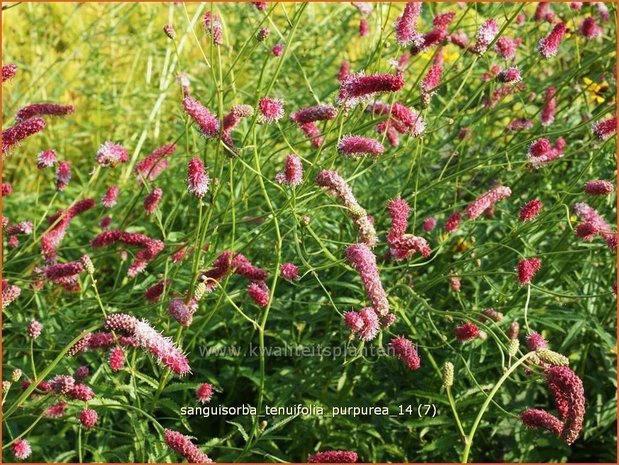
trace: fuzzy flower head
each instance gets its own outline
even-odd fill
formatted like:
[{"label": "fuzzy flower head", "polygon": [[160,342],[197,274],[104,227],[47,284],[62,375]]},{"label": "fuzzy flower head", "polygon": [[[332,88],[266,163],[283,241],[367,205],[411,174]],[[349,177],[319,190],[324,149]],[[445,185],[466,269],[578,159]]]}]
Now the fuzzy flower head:
[{"label": "fuzzy flower head", "polygon": [[28,325],[27,328],[27,332],[28,336],[32,339],[37,339],[41,334],[43,329],[43,325],[39,322],[38,321],[33,319]]},{"label": "fuzzy flower head", "polygon": [[333,120],[337,115],[337,109],[330,105],[323,104],[310,107],[303,108],[290,114],[290,119],[300,125],[311,122],[327,120]]},{"label": "fuzzy flower head", "polygon": [[285,167],[284,171],[277,173],[275,178],[278,183],[291,186],[297,186],[301,184],[303,179],[303,168],[301,160],[299,157],[293,154],[289,154],[286,159]]},{"label": "fuzzy flower head", "polygon": [[31,455],[32,451],[30,443],[26,440],[22,439],[16,439],[11,445],[11,450],[16,459],[21,460],[25,460]]},{"label": "fuzzy flower head", "polygon": [[213,386],[208,383],[204,383],[199,385],[196,389],[196,396],[199,402],[203,404],[210,401],[213,395],[214,391]]},{"label": "fuzzy flower head", "polygon": [[455,211],[457,212],[452,213],[447,219],[445,223],[445,230],[448,234],[449,233],[456,231],[459,227],[461,222],[462,217],[462,213],[459,211]]},{"label": "fuzzy flower head", "polygon": [[558,52],[558,50],[564,35],[567,29],[566,24],[561,22],[556,25],[548,36],[539,40],[538,45],[538,49],[540,53],[543,58],[548,59],[555,56]]},{"label": "fuzzy flower head", "polygon": [[116,185],[111,185],[106,191],[101,200],[102,205],[106,208],[111,208],[116,205],[119,194],[119,187]]},{"label": "fuzzy flower head", "polygon": [[530,351],[535,351],[542,348],[548,348],[548,344],[544,337],[540,334],[536,332],[531,332],[526,338],[527,345]]},{"label": "fuzzy flower head", "polygon": [[588,195],[597,196],[606,196],[612,194],[614,191],[614,186],[611,182],[603,180],[593,180],[587,182],[584,186],[584,190]]},{"label": "fuzzy flower head", "polygon": [[495,19],[489,19],[479,26],[477,34],[477,43],[473,46],[472,51],[479,55],[483,55],[487,50],[490,45],[498,34],[499,28],[498,24]]},{"label": "fuzzy flower head", "polygon": [[520,211],[519,216],[520,221],[524,222],[533,220],[539,213],[543,207],[542,203],[539,199],[535,199],[530,201],[521,207]]},{"label": "fuzzy flower head", "polygon": [[606,140],[613,136],[617,131],[617,117],[613,117],[594,124],[592,127],[594,133],[597,138],[601,140]]},{"label": "fuzzy flower head", "polygon": [[277,43],[279,44],[274,45],[272,49],[272,52],[273,56],[277,57],[281,57],[283,54],[285,46],[281,43]]},{"label": "fuzzy flower head", "polygon": [[568,366],[553,366],[545,370],[545,375],[549,388],[554,396],[555,402],[560,419],[564,422],[560,437],[570,446],[578,437],[582,428],[585,412],[585,400],[583,384],[581,379]]},{"label": "fuzzy flower head", "polygon": [[260,307],[264,308],[268,305],[269,301],[269,289],[264,281],[257,281],[250,284],[247,289],[248,294],[253,301]]},{"label": "fuzzy flower head", "polygon": [[47,150],[38,154],[37,159],[37,168],[42,169],[54,166],[57,162],[57,158],[56,154],[54,150]]},{"label": "fuzzy flower head", "polygon": [[63,160],[58,165],[56,172],[56,179],[55,177],[56,189],[59,191],[64,191],[68,185],[72,176],[70,162]]},{"label": "fuzzy flower head", "polygon": [[48,103],[38,103],[36,104],[31,104],[18,110],[15,117],[16,121],[25,121],[34,117],[47,116],[62,116],[70,114],[74,111],[74,107],[71,105],[67,105]]},{"label": "fuzzy flower head", "polygon": [[351,329],[352,333],[357,336],[363,341],[369,341],[375,338],[380,328],[380,323],[379,318],[373,308],[369,307],[365,307],[358,312],[352,311],[345,313],[344,318],[344,323]]},{"label": "fuzzy flower head", "polygon": [[2,65],[2,82],[8,81],[14,77],[17,71],[17,66],[13,64]]},{"label": "fuzzy flower head", "polygon": [[351,135],[343,137],[338,143],[337,148],[339,154],[347,157],[356,158],[364,156],[369,156],[376,157],[380,155],[384,152],[384,146],[378,141],[374,139]]},{"label": "fuzzy flower head", "polygon": [[193,312],[191,306],[186,305],[182,299],[174,299],[169,302],[168,308],[168,312],[180,325],[184,327],[188,327],[191,325],[193,317]]},{"label": "fuzzy flower head", "polygon": [[422,227],[425,232],[432,232],[435,228],[437,224],[437,220],[433,217],[426,217],[423,222]]},{"label": "fuzzy flower head", "polygon": [[284,115],[284,101],[280,99],[276,99],[267,97],[263,97],[265,98],[260,99],[258,106],[260,113],[259,120],[261,123],[265,123],[269,124],[280,120]]},{"label": "fuzzy flower head", "polygon": [[188,166],[187,183],[189,192],[201,200],[204,197],[208,190],[210,180],[203,163],[199,158],[195,157],[189,161]]},{"label": "fuzzy flower head", "polygon": [[515,58],[516,52],[517,47],[520,45],[521,41],[520,39],[513,39],[505,36],[501,36],[496,42],[495,48],[498,54],[503,58],[507,60],[511,60]]},{"label": "fuzzy flower head", "polygon": [[582,36],[589,40],[595,39],[601,36],[603,32],[602,28],[596,24],[595,18],[589,16],[582,21],[580,25],[580,32]]},{"label": "fuzzy flower head", "polygon": [[147,214],[150,215],[154,213],[163,195],[163,191],[160,187],[156,187],[145,197],[144,202],[144,209]]},{"label": "fuzzy flower head", "polygon": [[287,262],[289,263],[285,263],[280,266],[280,273],[283,278],[289,281],[293,281],[297,279],[298,277],[298,267],[292,263]]},{"label": "fuzzy flower head", "polygon": [[90,429],[96,425],[98,418],[97,412],[94,410],[89,408],[85,408],[79,413],[78,418],[80,422],[86,429]]},{"label": "fuzzy flower head", "polygon": [[520,260],[517,267],[518,282],[523,286],[529,284],[537,272],[541,267],[542,263],[540,258],[535,257],[524,259]]},{"label": "fuzzy flower head", "polygon": [[415,346],[411,341],[401,336],[397,336],[390,341],[389,345],[394,354],[398,358],[411,370],[415,370],[419,369],[421,365],[421,361]]},{"label": "fuzzy flower head", "polygon": [[480,337],[480,331],[477,325],[473,323],[464,323],[456,328],[455,333],[456,338],[461,342],[465,342]]},{"label": "fuzzy flower head", "polygon": [[527,154],[527,158],[534,169],[538,169],[543,166],[548,164],[554,160],[563,156],[564,148],[565,148],[563,139],[559,138],[555,143],[554,147],[547,138],[539,138],[530,144]]},{"label": "fuzzy flower head", "polygon": [[113,167],[119,164],[128,162],[129,158],[128,152],[122,146],[109,141],[107,141],[100,146],[96,154],[96,162],[100,165],[106,167]]},{"label": "fuzzy flower head", "polygon": [[497,80],[500,82],[511,83],[516,83],[521,81],[521,74],[519,68],[515,67],[510,67],[505,70],[501,71],[497,76]]}]

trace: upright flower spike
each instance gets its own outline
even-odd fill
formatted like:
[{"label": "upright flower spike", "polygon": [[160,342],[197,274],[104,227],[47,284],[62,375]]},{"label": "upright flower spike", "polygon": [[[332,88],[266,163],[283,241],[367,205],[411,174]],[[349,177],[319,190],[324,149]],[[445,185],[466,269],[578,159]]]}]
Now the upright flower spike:
[{"label": "upright flower spike", "polygon": [[29,337],[34,340],[38,338],[41,334],[43,329],[43,325],[39,322],[38,321],[33,319],[28,325],[27,327],[27,331],[28,337]]},{"label": "upright flower spike", "polygon": [[411,370],[415,370],[419,369],[421,365],[421,361],[416,348],[412,342],[402,336],[398,336],[390,340],[389,346],[393,351],[395,356],[399,359]]},{"label": "upright flower spike", "polygon": [[183,98],[183,106],[186,112],[194,121],[200,129],[201,134],[208,138],[214,138],[218,136],[219,132],[219,121],[206,107],[196,100],[190,97]]},{"label": "upright flower spike", "polygon": [[22,122],[35,117],[50,116],[64,116],[74,112],[74,107],[71,105],[67,105],[47,103],[40,103],[36,104],[31,104],[18,110],[15,117],[16,121]]},{"label": "upright flower spike", "polygon": [[360,19],[359,28],[359,36],[362,37],[366,37],[370,34],[368,22],[366,18],[362,18]]},{"label": "upright flower spike", "polygon": [[477,40],[475,44],[472,48],[472,51],[478,55],[483,55],[487,50],[490,45],[494,40],[498,34],[499,28],[498,24],[495,19],[489,19],[479,26],[477,34]]},{"label": "upright flower spike", "polygon": [[544,106],[541,113],[540,118],[542,126],[549,126],[554,122],[554,118],[557,104],[556,96],[556,89],[551,86],[546,91],[544,95]]},{"label": "upright flower spike", "polygon": [[298,267],[292,263],[288,262],[280,265],[280,273],[283,278],[289,281],[295,281],[298,277]]},{"label": "upright flower spike", "polygon": [[203,22],[205,29],[207,33],[212,39],[215,45],[223,45],[223,34],[221,22],[216,14],[209,11],[205,13],[203,18]]},{"label": "upright flower spike", "polygon": [[277,57],[281,57],[283,54],[285,47],[285,45],[281,43],[277,43],[279,44],[274,45],[272,49],[272,52],[273,56]]},{"label": "upright flower spike", "polygon": [[387,239],[390,249],[390,253],[393,258],[397,260],[401,260],[409,258],[415,253],[421,253],[425,258],[431,254],[431,249],[426,240],[421,237],[406,234],[406,230],[408,226],[408,217],[410,210],[408,203],[404,199],[398,198],[391,201],[388,205],[389,214],[391,218],[391,227],[388,234]]},{"label": "upright flower spike", "polygon": [[530,201],[521,207],[520,211],[519,216],[520,221],[524,222],[533,220],[539,213],[543,207],[542,203],[539,199],[535,199]]},{"label": "upright flower spike", "polygon": [[539,138],[530,144],[527,154],[527,158],[534,169],[538,169],[543,166],[548,164],[554,160],[563,156],[564,150],[564,141],[560,138],[556,140],[554,147],[548,138]]},{"label": "upright flower spike", "polygon": [[603,32],[602,28],[596,24],[595,18],[589,16],[582,21],[580,25],[580,32],[582,36],[589,40],[595,39],[601,36]]},{"label": "upright flower spike", "polygon": [[338,74],[338,81],[342,82],[349,76],[350,72],[350,64],[348,61],[344,60],[340,63],[340,68]]},{"label": "upright flower spike", "polygon": [[350,246],[346,249],[346,258],[350,265],[358,272],[360,276],[367,295],[372,304],[374,311],[381,317],[385,317],[389,312],[389,305],[386,293],[382,287],[376,262],[376,257],[368,247],[362,243],[358,243]]},{"label": "upright flower spike", "polygon": [[163,195],[163,191],[161,188],[157,187],[150,192],[144,199],[144,209],[147,214],[150,215],[154,213]]},{"label": "upright flower spike", "polygon": [[337,149],[339,154],[352,158],[357,158],[365,156],[369,156],[376,157],[380,155],[384,152],[384,146],[378,141],[374,139],[358,136],[349,135],[344,137],[338,142]]},{"label": "upright flower spike", "polygon": [[36,117],[18,123],[11,127],[2,131],[2,150],[3,156],[7,155],[18,143],[31,136],[41,131],[47,126],[43,119]]},{"label": "upright flower spike", "polygon": [[212,463],[212,460],[196,446],[191,442],[190,438],[178,432],[168,429],[164,429],[164,438],[166,443],[170,448],[183,457],[190,463]]},{"label": "upright flower spike", "polygon": [[567,29],[566,24],[561,22],[556,24],[550,34],[546,37],[541,39],[538,43],[538,49],[540,54],[543,58],[548,59],[555,56],[558,52],[558,50],[564,35]]},{"label": "upright flower spike", "polygon": [[421,88],[421,96],[424,106],[427,106],[430,102],[431,97],[435,94],[435,90],[440,84],[443,71],[443,52],[440,48],[436,53],[431,66],[423,80],[420,86]]},{"label": "upright flower spike", "polygon": [[266,123],[268,124],[279,121],[284,115],[284,101],[280,99],[276,99],[267,97],[263,97],[265,98],[260,99],[258,107],[260,112],[259,121],[262,123]]},{"label": "upright flower spike", "polygon": [[188,172],[187,179],[188,191],[195,196],[200,199],[204,197],[208,190],[210,180],[203,163],[199,158],[195,157],[188,162]]},{"label": "upright flower spike", "polygon": [[416,23],[421,13],[422,6],[422,2],[411,2],[406,4],[402,15],[398,17],[395,24],[396,38],[397,42],[402,46],[407,46],[416,43],[421,46],[421,34],[416,31]]},{"label": "upright flower spike", "polygon": [[301,160],[299,157],[293,154],[289,154],[286,159],[285,167],[284,171],[277,173],[275,178],[278,183],[287,185],[292,186],[297,186],[301,184],[303,180],[303,168]]},{"label": "upright flower spike", "polygon": [[166,158],[170,156],[176,151],[176,145],[172,143],[168,143],[156,149],[149,155],[136,163],[134,170],[139,183],[142,184],[146,179],[150,182],[154,181],[160,173],[168,167],[169,163]]},{"label": "upright flower spike", "polygon": [[357,462],[358,458],[358,454],[353,451],[335,450],[328,450],[309,455],[308,460],[309,463],[353,463]]},{"label": "upright flower spike", "polygon": [[456,231],[459,227],[461,222],[462,216],[461,212],[459,211],[455,211],[457,212],[452,213],[447,219],[445,223],[445,230],[448,234],[449,233]]},{"label": "upright flower spike", "polygon": [[260,307],[264,308],[268,305],[269,301],[269,289],[264,281],[254,281],[247,287],[247,291],[250,298]]},{"label": "upright flower spike", "polygon": [[532,351],[535,351],[542,348],[548,348],[548,344],[544,337],[540,334],[536,332],[533,332],[526,336],[527,347]]},{"label": "upright flower spike", "polygon": [[119,194],[119,187],[116,185],[111,185],[106,191],[101,200],[102,205],[106,208],[111,208],[116,205]]},{"label": "upright flower spike", "polygon": [[592,128],[595,135],[598,139],[602,140],[606,140],[613,136],[617,131],[617,117],[613,117],[593,124]]},{"label": "upright flower spike", "polygon": [[522,286],[526,285],[530,283],[537,272],[541,267],[542,263],[541,259],[535,257],[524,259],[520,260],[517,267],[518,281]]},{"label": "upright flower spike", "polygon": [[495,47],[498,54],[504,59],[508,60],[512,60],[515,58],[517,47],[521,44],[521,39],[513,39],[505,36],[501,36],[496,42]]},{"label": "upright flower spike", "polygon": [[350,74],[340,83],[340,91],[338,101],[349,106],[353,106],[370,97],[378,93],[398,91],[404,86],[405,81],[401,72],[395,75],[387,74],[381,74],[367,75],[361,73],[357,74]]},{"label": "upright flower spike", "polygon": [[496,203],[509,197],[512,193],[510,188],[505,186],[499,186],[488,191],[469,204],[466,210],[467,217],[472,220],[476,219],[483,213],[494,206]]},{"label": "upright flower spike", "polygon": [[70,163],[66,160],[60,162],[56,171],[56,180],[55,178],[56,186],[57,191],[64,191],[68,185],[72,176]]}]

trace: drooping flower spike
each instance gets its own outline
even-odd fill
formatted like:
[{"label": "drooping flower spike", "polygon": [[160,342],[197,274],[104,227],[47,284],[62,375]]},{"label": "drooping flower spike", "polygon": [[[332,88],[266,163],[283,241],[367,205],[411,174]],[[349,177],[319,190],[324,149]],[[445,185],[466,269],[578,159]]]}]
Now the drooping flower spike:
[{"label": "drooping flower spike", "polygon": [[540,54],[543,58],[548,59],[555,56],[558,52],[558,50],[564,35],[567,29],[566,24],[561,22],[556,24],[550,34],[546,37],[539,40],[538,45],[538,49]]},{"label": "drooping flower spike", "polygon": [[326,451],[322,451],[314,454],[312,454],[308,457],[308,463],[353,463],[357,462],[358,458],[358,454],[353,451],[335,450],[330,450]]},{"label": "drooping flower spike", "polygon": [[3,156],[7,155],[18,143],[31,136],[43,130],[47,126],[44,120],[40,118],[33,118],[18,123],[11,127],[2,131],[2,150]]},{"label": "drooping flower spike", "polygon": [[466,212],[468,219],[474,220],[498,202],[507,198],[511,195],[512,192],[510,188],[505,186],[498,186],[488,191],[480,196],[468,205]]},{"label": "drooping flower spike", "polygon": [[356,158],[364,156],[371,156],[376,157],[380,155],[384,152],[384,146],[377,140],[370,138],[350,135],[344,137],[338,142],[337,149],[339,154],[347,157]]},{"label": "drooping flower spike", "polygon": [[45,258],[49,260],[55,258],[57,248],[64,236],[72,220],[78,215],[95,207],[95,203],[93,199],[84,199],[75,203],[64,211],[60,210],[48,219],[49,224],[52,225],[50,230],[43,235],[41,239],[41,249]]},{"label": "drooping flower spike", "polygon": [[207,108],[195,99],[189,97],[183,98],[183,106],[186,112],[194,121],[200,129],[201,134],[208,138],[214,138],[218,136],[219,132],[219,121]]},{"label": "drooping flower spike", "polygon": [[398,336],[390,340],[389,345],[395,356],[403,362],[409,370],[418,370],[421,366],[421,360],[414,344],[409,340],[402,336]]},{"label": "drooping flower spike", "polygon": [[75,109],[72,105],[67,105],[47,103],[41,103],[37,104],[31,104],[18,110],[15,117],[16,121],[22,122],[35,117],[50,116],[64,116],[73,113]]},{"label": "drooping flower spike", "polygon": [[284,171],[278,172],[275,178],[278,183],[287,185],[292,186],[296,186],[300,185],[303,179],[303,168],[301,160],[299,157],[293,154],[289,154],[286,159]]},{"label": "drooping flower spike", "polygon": [[203,163],[199,158],[195,157],[188,162],[187,177],[187,181],[188,191],[195,196],[200,199],[204,197],[208,191],[210,180]]},{"label": "drooping flower spike", "polygon": [[386,316],[389,312],[389,304],[379,276],[378,268],[376,262],[376,257],[370,249],[363,243],[358,243],[350,246],[346,249],[346,258],[349,263],[359,274],[368,297],[376,314],[382,317]]},{"label": "drooping flower spike", "polygon": [[411,2],[406,4],[402,15],[398,17],[395,24],[396,38],[397,42],[402,46],[407,46],[413,44],[421,45],[421,34],[416,29],[416,23],[421,13],[422,6],[422,2]]},{"label": "drooping flower spike", "polygon": [[356,74],[349,74],[340,84],[339,102],[351,107],[372,96],[378,93],[399,91],[405,84],[403,75],[399,73],[395,75],[387,74],[382,74],[366,75],[362,73]]}]

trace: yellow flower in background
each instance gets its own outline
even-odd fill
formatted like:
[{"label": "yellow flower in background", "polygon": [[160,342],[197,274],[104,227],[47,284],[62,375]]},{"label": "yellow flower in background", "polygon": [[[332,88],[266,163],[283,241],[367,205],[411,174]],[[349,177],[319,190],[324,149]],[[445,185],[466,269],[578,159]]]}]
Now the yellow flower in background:
[{"label": "yellow flower in background", "polygon": [[587,93],[588,101],[593,104],[597,103],[601,103],[605,102],[605,98],[601,94],[607,91],[609,87],[608,83],[605,79],[601,84],[596,83],[589,78],[588,77],[584,77],[582,82],[586,85],[585,89]]}]

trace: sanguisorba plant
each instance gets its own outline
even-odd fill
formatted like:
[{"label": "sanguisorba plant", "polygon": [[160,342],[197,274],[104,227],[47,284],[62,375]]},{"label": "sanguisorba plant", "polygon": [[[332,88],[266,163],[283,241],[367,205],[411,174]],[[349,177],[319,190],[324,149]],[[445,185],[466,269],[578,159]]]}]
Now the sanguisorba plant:
[{"label": "sanguisorba plant", "polygon": [[615,298],[616,9],[611,3],[175,3],[66,4],[20,3],[3,6],[2,128],[3,322],[3,461],[107,462],[251,462],[616,461]]}]

